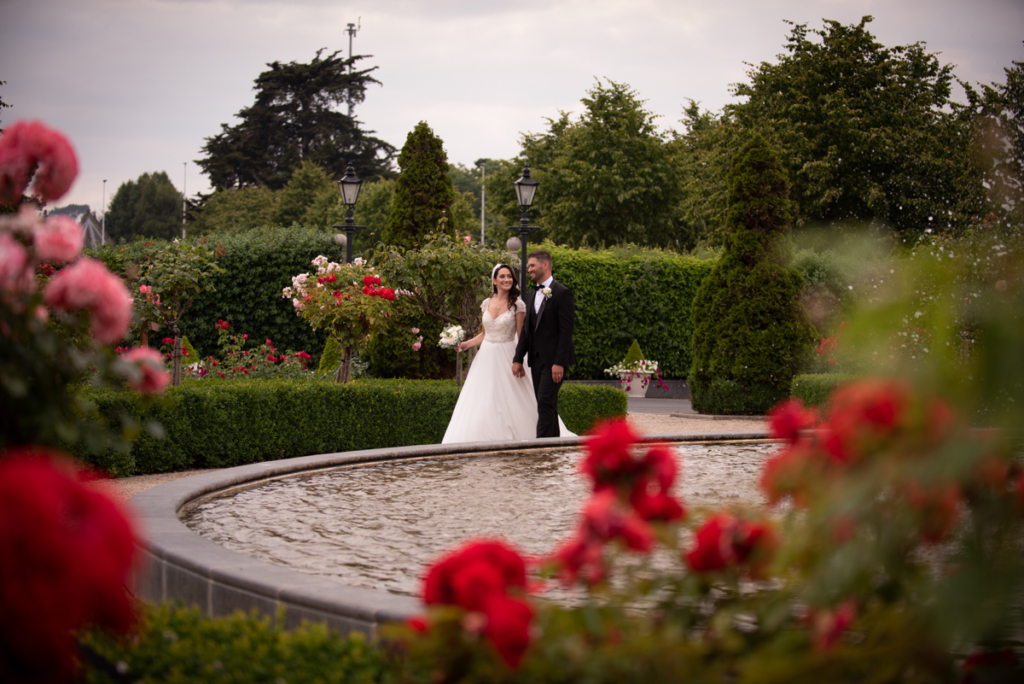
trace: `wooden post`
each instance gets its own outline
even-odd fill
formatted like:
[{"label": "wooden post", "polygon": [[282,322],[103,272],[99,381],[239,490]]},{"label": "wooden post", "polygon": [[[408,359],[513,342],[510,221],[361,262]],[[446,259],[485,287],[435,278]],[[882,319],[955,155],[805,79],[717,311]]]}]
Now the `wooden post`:
[{"label": "wooden post", "polygon": [[172,386],[180,386],[182,379],[182,339],[178,333],[175,333],[173,350],[172,377]]},{"label": "wooden post", "polygon": [[341,362],[335,376],[336,383],[341,384],[345,384],[351,380],[351,364],[353,354],[351,348],[346,348],[343,353]]}]

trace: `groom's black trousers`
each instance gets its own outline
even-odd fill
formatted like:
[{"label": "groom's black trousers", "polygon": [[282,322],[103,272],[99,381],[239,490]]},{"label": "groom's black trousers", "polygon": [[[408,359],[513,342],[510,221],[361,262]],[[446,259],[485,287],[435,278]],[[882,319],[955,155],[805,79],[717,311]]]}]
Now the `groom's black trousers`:
[{"label": "groom's black trousers", "polygon": [[531,366],[533,381],[538,407],[537,437],[560,437],[558,418],[557,400],[561,384],[553,382],[551,366],[549,365],[539,368]]}]

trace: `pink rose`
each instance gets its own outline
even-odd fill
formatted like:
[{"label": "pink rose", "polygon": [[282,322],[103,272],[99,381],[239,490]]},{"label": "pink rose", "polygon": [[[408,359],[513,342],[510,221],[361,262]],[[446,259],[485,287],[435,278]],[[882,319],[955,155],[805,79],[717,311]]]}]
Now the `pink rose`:
[{"label": "pink rose", "polygon": [[59,215],[48,218],[43,225],[36,230],[33,237],[35,251],[38,259],[46,261],[69,262],[76,258],[81,252],[84,242],[84,232],[79,224],[69,217]]},{"label": "pink rose", "polygon": [[413,351],[419,351],[422,345],[421,341],[416,341],[418,342],[413,343],[412,347]]},{"label": "pink rose", "polygon": [[127,330],[132,314],[132,299],[120,278],[111,273],[101,262],[85,257],[58,273],[46,288],[45,297],[47,304],[56,309],[69,312],[90,310],[93,335],[102,343],[111,344],[123,338]]},{"label": "pink rose", "polygon": [[163,393],[170,381],[170,374],[166,371],[163,359],[159,351],[148,347],[136,347],[124,354],[121,358],[127,362],[136,364],[141,376],[137,379],[128,379],[133,388],[144,394],[152,394]]},{"label": "pink rose", "polygon": [[36,284],[26,251],[19,242],[6,232],[0,235],[0,292],[8,292],[13,293],[34,291]]},{"label": "pink rose", "polygon": [[78,162],[70,142],[60,133],[37,121],[19,121],[6,129],[0,140],[0,203],[11,204],[19,198],[27,187],[30,179],[29,175],[35,167],[34,196],[46,203],[58,199],[67,192],[78,172]]},{"label": "pink rose", "polygon": [[411,329],[411,332],[414,334],[419,334],[420,330],[419,329],[415,327]]}]

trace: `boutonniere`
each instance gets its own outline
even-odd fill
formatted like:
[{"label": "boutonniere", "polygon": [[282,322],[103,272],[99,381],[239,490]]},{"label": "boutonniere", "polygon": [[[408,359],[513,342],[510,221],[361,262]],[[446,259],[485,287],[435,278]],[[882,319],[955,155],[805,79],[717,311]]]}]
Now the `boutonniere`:
[{"label": "boutonniere", "polygon": [[546,299],[550,299],[552,295],[552,291],[550,287],[545,287],[541,289],[541,293],[544,297]]}]

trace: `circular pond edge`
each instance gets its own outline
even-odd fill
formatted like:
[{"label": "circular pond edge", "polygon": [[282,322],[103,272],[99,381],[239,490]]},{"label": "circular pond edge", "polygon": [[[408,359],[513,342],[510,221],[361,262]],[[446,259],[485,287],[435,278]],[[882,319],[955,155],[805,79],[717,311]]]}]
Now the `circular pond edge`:
[{"label": "circular pond edge", "polygon": [[[290,630],[305,621],[322,623],[344,635],[356,630],[375,642],[383,625],[402,621],[424,610],[420,600],[383,591],[350,586],[330,578],[312,575],[252,558],[221,546],[194,533],[178,518],[181,511],[197,500],[226,490],[251,486],[269,480],[349,465],[459,455],[477,455],[572,448],[582,446],[582,437],[497,442],[410,446],[315,455],[249,464],[188,477],[151,488],[128,500],[134,513],[140,530],[142,562],[132,581],[132,591],[138,598],[154,602],[172,601],[200,608],[203,614],[213,617],[256,611],[276,622],[283,608],[283,627]],[[647,436],[644,441],[680,443],[768,440],[768,432],[722,432],[696,434]]]}]

